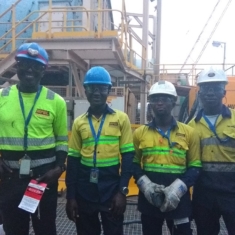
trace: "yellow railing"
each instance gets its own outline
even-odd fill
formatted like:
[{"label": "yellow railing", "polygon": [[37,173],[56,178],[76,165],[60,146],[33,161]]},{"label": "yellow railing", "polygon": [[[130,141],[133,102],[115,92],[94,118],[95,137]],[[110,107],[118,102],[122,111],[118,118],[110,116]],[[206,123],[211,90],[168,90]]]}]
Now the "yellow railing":
[{"label": "yellow railing", "polygon": [[[7,9],[0,15],[0,19],[4,17],[2,16],[4,16],[9,12],[11,12],[12,24],[12,50],[15,50],[15,37],[16,39],[15,30],[15,25],[16,21],[15,17],[16,13],[15,8],[16,10],[16,6],[20,1],[21,3],[21,0],[17,0],[13,5],[12,3],[12,6]],[[1,48],[0,51],[1,53]],[[6,21],[5,23],[7,23]]]},{"label": "yellow railing", "polygon": [[[196,80],[199,73],[203,70],[210,67],[215,67],[222,68],[224,64],[209,64],[203,63],[205,64],[196,64],[198,65],[192,64],[186,64],[180,73],[179,72],[182,66],[182,64],[160,64],[159,67],[160,75],[159,79],[164,80],[170,81],[176,84],[180,85],[184,85],[195,86],[196,84]],[[152,79],[151,84],[155,83],[154,67],[156,64],[151,63],[153,62],[148,62],[147,74],[151,74],[152,75]],[[229,75],[234,75],[233,72],[232,67],[233,69],[234,64],[226,64],[226,74]],[[182,78],[185,78],[186,85],[185,83],[181,84]]]},{"label": "yellow railing", "polygon": [[[22,0],[18,0],[17,3],[13,4],[4,14],[10,11],[12,12],[10,22],[2,22],[0,17],[0,26],[4,24],[11,24],[11,28],[0,37],[0,41],[5,40],[4,45],[0,49],[0,53],[12,52],[16,48],[18,40],[26,41],[30,39],[44,38],[49,40],[57,38],[86,37],[93,37],[97,38],[110,37],[116,37],[118,40],[123,53],[126,65],[131,68],[143,73],[146,62],[146,47],[136,39],[134,35],[129,32],[128,27],[128,23],[125,10],[125,1],[122,0],[123,5],[122,10],[106,9],[101,9],[101,0],[98,1],[98,9],[92,10],[80,6],[58,7],[53,6],[51,0],[49,0],[49,8],[46,10],[33,11],[23,19],[19,21],[16,21],[16,4]],[[108,22],[109,18],[103,16],[106,14],[112,14],[114,13],[118,14],[118,22],[115,26],[113,23],[114,30],[107,29]],[[75,13],[81,12],[83,20],[82,23],[74,19],[69,19],[68,14]],[[97,30],[92,30],[90,27],[93,19],[90,18],[95,15],[97,18]],[[55,13],[59,13],[63,14],[63,20],[53,19],[52,14]],[[32,30],[32,34],[29,38],[21,36],[25,31],[30,29]],[[43,30],[39,27],[43,24],[47,24],[47,28]],[[136,64],[137,59],[141,61],[140,65]],[[49,18],[47,20],[43,19],[44,15]],[[10,47],[12,51],[6,51]],[[30,21],[33,17],[34,21]],[[134,50],[138,47],[138,51]],[[60,26],[57,25],[59,22]]]}]

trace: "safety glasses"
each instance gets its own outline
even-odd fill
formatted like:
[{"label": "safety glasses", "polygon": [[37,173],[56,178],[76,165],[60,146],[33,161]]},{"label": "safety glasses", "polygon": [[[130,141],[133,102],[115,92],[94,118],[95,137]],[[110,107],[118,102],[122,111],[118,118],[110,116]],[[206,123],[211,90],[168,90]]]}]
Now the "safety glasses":
[{"label": "safety glasses", "polygon": [[200,92],[205,93],[209,92],[210,91],[216,93],[224,91],[225,87],[224,84],[212,84],[208,85],[204,84],[200,86]]},{"label": "safety glasses", "polygon": [[23,61],[17,61],[17,67],[21,70],[28,70],[30,67],[33,71],[37,72],[40,72],[44,70],[45,70],[45,66],[37,62],[31,61],[25,61],[21,60]]},{"label": "safety glasses", "polygon": [[150,103],[159,103],[159,102],[163,103],[167,103],[172,102],[172,98],[163,96],[160,96],[156,97],[150,97]]},{"label": "safety glasses", "polygon": [[108,87],[110,86],[100,85],[87,85],[85,88],[85,90],[89,93],[95,93],[93,92],[98,91],[100,93],[108,93],[110,88]]}]

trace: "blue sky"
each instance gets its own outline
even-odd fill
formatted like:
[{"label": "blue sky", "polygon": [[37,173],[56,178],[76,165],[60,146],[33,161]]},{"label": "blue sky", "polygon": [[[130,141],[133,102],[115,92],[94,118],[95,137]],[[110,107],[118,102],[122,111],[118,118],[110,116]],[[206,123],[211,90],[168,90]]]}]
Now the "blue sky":
[{"label": "blue sky", "polygon": [[[162,23],[161,46],[161,64],[170,64],[174,63],[181,64],[184,62],[213,9],[218,0],[162,0]],[[212,37],[199,62],[199,64],[204,63],[214,64],[215,63],[223,63],[223,47],[213,47],[212,42],[213,40],[226,42],[226,63],[235,64],[235,31],[234,27],[235,17],[235,1],[232,1],[217,29]],[[193,53],[187,63],[194,63],[215,25],[225,6],[229,0],[221,0],[211,20],[203,34]],[[143,0],[126,0],[126,6],[127,12],[131,12],[142,13]],[[112,7],[116,9],[121,9],[121,0],[112,0]],[[155,2],[149,3],[150,7],[150,14],[154,14],[154,7],[158,1],[155,0]],[[141,35],[141,31],[137,32]]]}]

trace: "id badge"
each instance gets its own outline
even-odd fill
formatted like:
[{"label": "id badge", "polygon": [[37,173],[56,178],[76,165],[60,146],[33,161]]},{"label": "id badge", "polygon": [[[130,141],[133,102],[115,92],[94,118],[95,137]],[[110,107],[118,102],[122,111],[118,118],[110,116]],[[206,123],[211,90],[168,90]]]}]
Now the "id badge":
[{"label": "id badge", "polygon": [[30,168],[31,160],[29,156],[25,155],[21,160],[20,158],[20,167],[19,174],[22,175],[30,175]]},{"label": "id badge", "polygon": [[99,171],[97,168],[92,168],[90,174],[90,182],[93,183],[98,183]]}]

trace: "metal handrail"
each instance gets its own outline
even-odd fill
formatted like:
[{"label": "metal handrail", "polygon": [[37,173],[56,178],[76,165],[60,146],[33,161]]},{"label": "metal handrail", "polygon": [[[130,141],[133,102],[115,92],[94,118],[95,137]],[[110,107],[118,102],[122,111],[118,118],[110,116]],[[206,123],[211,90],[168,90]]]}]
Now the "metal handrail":
[{"label": "metal handrail", "polygon": [[[134,68],[133,58],[137,56],[142,59],[142,65],[144,64],[143,61],[146,61],[145,54],[146,56],[146,49],[142,43],[137,41],[134,34],[133,36],[130,31],[128,33],[127,22],[127,17],[124,11],[125,11],[124,0],[123,1],[123,11],[114,9],[99,9],[89,10],[84,7],[79,6],[65,7],[54,7],[50,4],[48,9],[44,10],[40,10],[34,11],[29,14],[23,19],[21,21],[17,22],[15,18],[15,10],[14,6],[11,7],[12,13],[12,18],[11,22],[12,26],[10,30],[1,35],[0,40],[7,40],[7,42],[0,48],[0,52],[4,50],[9,44],[12,44],[12,51],[14,51],[16,46],[16,41],[28,39],[24,37],[20,38],[18,37],[29,28],[32,27],[33,33],[42,32],[46,33],[47,40],[53,38],[53,33],[52,29],[61,28],[65,33],[69,29],[80,29],[83,31],[90,31],[90,14],[96,13],[98,18],[98,31],[94,32],[95,38],[101,38],[105,27],[102,26],[102,22],[99,17],[99,15],[108,12],[117,12],[121,17],[121,21],[120,28],[114,31],[121,32],[117,34],[119,42],[124,50],[124,57],[127,64],[128,61],[131,65],[130,66]],[[86,14],[87,19],[86,23],[86,27],[82,25],[74,25],[75,20],[53,20],[51,16],[52,12],[61,12],[65,14],[69,12],[81,12]],[[132,44],[132,39],[136,40],[142,51],[142,55],[133,49]],[[44,31],[40,31],[38,25],[44,22],[48,22],[48,29]],[[29,23],[28,19],[35,14],[39,14],[39,16],[34,20]],[[40,19],[47,14],[49,14],[49,21],[41,20]],[[22,25],[26,26],[16,34],[16,29],[20,26],[22,27]],[[51,25],[55,22],[61,22],[64,24],[60,26]],[[131,56],[128,60],[128,55],[127,51],[131,52]],[[72,26],[67,24],[68,22],[72,22]],[[4,24],[1,21],[0,24]],[[18,0],[18,2],[22,0]],[[51,2],[51,0],[48,1]]]},{"label": "metal handrail", "polygon": [[[186,64],[184,68],[182,69],[181,73],[178,72],[180,67],[183,65],[181,64],[161,64],[159,65],[160,69],[160,79],[164,79],[163,80],[167,79],[168,74],[169,75],[176,74],[181,75],[179,74],[186,75],[188,80],[188,81],[190,85],[195,85],[196,82],[196,78],[200,71],[201,71],[206,68],[204,67],[207,66],[221,66],[224,64],[218,63],[211,64],[209,63],[204,63],[200,64],[197,64],[197,67],[195,67],[195,64]],[[157,65],[149,61],[149,63],[151,66],[147,71],[146,73],[154,76],[153,71],[154,66],[156,66]],[[231,69],[234,65],[235,68],[235,65],[233,64],[226,64],[227,66],[231,66],[226,71]]]},{"label": "metal handrail", "polygon": [[[12,42],[14,41],[12,40],[16,40],[16,38],[26,30],[32,25],[33,25],[33,23],[45,15],[46,14],[43,14],[41,15],[35,20],[28,24],[30,25],[27,26],[17,34],[16,34],[14,38],[13,35],[11,40],[10,40],[6,43],[0,48],[0,51]],[[12,33],[14,29],[13,28],[7,32],[0,37],[0,40],[5,36],[9,34],[11,31]],[[30,13],[27,17],[25,17],[22,21],[23,21],[32,15],[35,12]],[[19,25],[21,24],[21,20],[20,22],[15,25],[15,28]]]},{"label": "metal handrail", "polygon": [[11,7],[10,7],[1,14],[0,17],[1,18],[5,15],[10,11],[11,11],[13,7],[17,5],[21,0],[17,0],[14,4],[13,3]]}]

